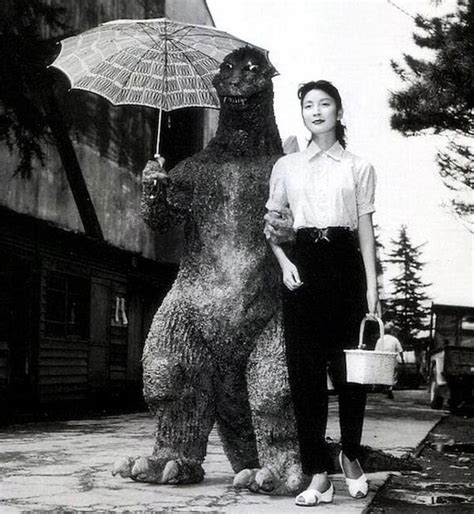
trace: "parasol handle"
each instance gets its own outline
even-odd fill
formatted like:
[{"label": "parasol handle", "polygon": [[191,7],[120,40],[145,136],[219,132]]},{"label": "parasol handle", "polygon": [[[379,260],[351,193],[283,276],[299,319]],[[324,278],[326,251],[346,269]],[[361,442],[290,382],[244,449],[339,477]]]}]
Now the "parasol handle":
[{"label": "parasol handle", "polygon": [[156,151],[154,156],[157,161],[158,161],[163,158],[160,155],[160,136],[162,120],[162,110],[160,107],[159,112],[158,127],[157,134],[156,147]]}]

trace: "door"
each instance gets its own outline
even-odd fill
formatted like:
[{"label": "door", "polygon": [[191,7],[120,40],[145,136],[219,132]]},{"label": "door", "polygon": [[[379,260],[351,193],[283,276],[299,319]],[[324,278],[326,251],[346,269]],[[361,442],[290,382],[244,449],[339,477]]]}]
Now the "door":
[{"label": "door", "polygon": [[36,371],[34,341],[36,341],[38,325],[33,304],[35,285],[32,263],[26,259],[12,253],[0,252],[0,396],[9,403],[10,410],[14,405],[16,410],[27,408],[35,402],[35,379]]},{"label": "door", "polygon": [[109,316],[111,292],[110,289],[110,281],[93,277],[91,283],[90,335],[89,354],[89,384],[92,403],[101,404],[106,402],[108,398],[109,388],[109,375],[108,371],[109,361]]}]

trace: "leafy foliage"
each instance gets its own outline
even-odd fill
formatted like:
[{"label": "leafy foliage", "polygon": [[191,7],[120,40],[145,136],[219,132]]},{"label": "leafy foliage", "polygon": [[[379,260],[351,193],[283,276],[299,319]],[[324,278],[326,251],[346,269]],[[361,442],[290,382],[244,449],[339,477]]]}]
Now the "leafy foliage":
[{"label": "leafy foliage", "polygon": [[444,151],[438,151],[437,160],[441,176],[445,185],[456,194],[451,201],[452,210],[461,217],[468,220],[474,218],[474,204],[467,199],[472,196],[472,192],[474,188],[473,153],[467,144],[462,144],[452,140]]},{"label": "leafy foliage", "polygon": [[[474,84],[474,17],[473,8],[474,0],[458,0],[458,8],[456,13],[429,19],[418,15],[414,20],[420,33],[414,33],[414,39],[418,47],[432,51],[433,56],[431,60],[405,55],[403,65],[392,61],[392,68],[405,84],[404,89],[391,93],[390,106],[394,112],[391,119],[392,128],[408,136],[430,131],[436,134],[444,134],[450,138],[447,149],[438,152],[438,159],[441,175],[446,185],[458,194],[452,201],[453,210],[470,224],[474,210],[474,205],[466,194],[473,190],[472,166],[466,165],[472,154],[466,156],[474,134],[473,126]],[[465,144],[457,144],[453,139],[460,136],[467,140]]]},{"label": "leafy foliage", "polygon": [[392,322],[399,331],[403,343],[411,345],[419,332],[427,329],[427,317],[430,309],[425,305],[429,299],[424,290],[431,284],[422,283],[419,273],[425,264],[420,261],[421,245],[416,247],[412,245],[407,233],[407,226],[401,226],[398,240],[392,240],[393,249],[388,255],[386,262],[397,265],[401,272],[392,279],[393,291],[385,304],[386,311],[385,316],[386,321]]},{"label": "leafy foliage", "polygon": [[60,32],[62,38],[67,27],[62,21],[65,12],[63,8],[52,6],[42,0],[4,0],[0,8],[0,140],[4,141],[12,152],[16,146],[20,159],[16,172],[25,177],[30,176],[35,158],[43,164],[44,154],[41,144],[51,141],[48,125],[43,107],[42,93],[48,85],[49,78],[46,66],[52,59],[57,37],[44,38],[43,34],[46,26],[53,31]]}]

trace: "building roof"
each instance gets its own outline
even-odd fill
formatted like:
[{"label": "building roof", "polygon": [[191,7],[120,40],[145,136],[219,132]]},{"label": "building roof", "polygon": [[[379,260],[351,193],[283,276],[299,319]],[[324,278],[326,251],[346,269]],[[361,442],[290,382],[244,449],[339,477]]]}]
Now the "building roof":
[{"label": "building roof", "polygon": [[162,283],[164,278],[175,277],[178,266],[172,263],[158,262],[144,257],[138,253],[116,247],[106,241],[97,240],[83,233],[62,228],[50,222],[27,215],[18,213],[4,206],[0,206],[0,239],[13,246],[20,246],[28,253],[35,253],[39,251],[69,257],[88,262],[93,265],[104,267],[123,273],[132,273]]},{"label": "building roof", "polygon": [[474,313],[474,306],[466,306],[447,304],[433,303],[432,308],[433,312],[437,313],[440,312],[463,313]]}]

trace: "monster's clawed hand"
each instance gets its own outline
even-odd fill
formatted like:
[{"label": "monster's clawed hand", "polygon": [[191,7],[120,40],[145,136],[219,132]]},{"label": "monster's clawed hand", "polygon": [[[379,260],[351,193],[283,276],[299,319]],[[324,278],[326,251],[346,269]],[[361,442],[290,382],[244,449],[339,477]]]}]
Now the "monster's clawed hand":
[{"label": "monster's clawed hand", "polygon": [[295,232],[293,227],[294,221],[291,209],[285,208],[281,210],[272,210],[268,211],[264,218],[265,220],[265,224],[264,233],[266,238],[271,242],[278,245],[293,242],[295,238]]}]

